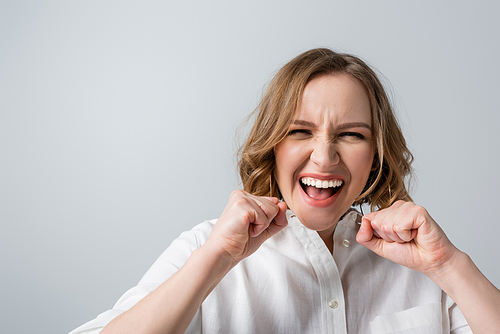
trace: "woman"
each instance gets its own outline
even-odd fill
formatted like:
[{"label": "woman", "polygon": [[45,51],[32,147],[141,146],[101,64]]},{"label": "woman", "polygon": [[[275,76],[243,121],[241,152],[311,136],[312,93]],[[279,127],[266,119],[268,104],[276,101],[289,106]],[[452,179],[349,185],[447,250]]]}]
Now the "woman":
[{"label": "woman", "polygon": [[[500,293],[478,270],[467,255],[455,248],[426,210],[412,203],[404,181],[411,172],[411,156],[382,86],[374,72],[358,58],[324,49],[314,49],[298,56],[283,67],[271,82],[257,110],[257,117],[248,139],[240,152],[239,167],[244,189],[233,192],[219,220],[208,221],[181,235],[161,256],[137,286],[125,293],[112,309],[72,333],[95,332],[115,333],[377,333],[498,333],[500,326]],[[352,205],[371,204],[373,212],[362,216]]]}]

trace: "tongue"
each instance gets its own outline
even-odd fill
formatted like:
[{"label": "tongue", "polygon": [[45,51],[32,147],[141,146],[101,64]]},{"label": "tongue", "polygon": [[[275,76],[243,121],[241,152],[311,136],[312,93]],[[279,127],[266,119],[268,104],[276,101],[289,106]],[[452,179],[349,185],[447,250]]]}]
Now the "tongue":
[{"label": "tongue", "polygon": [[318,200],[322,200],[330,197],[333,196],[334,192],[333,188],[329,187],[330,188],[318,188],[311,186],[305,186],[305,190],[306,194],[310,197]]}]

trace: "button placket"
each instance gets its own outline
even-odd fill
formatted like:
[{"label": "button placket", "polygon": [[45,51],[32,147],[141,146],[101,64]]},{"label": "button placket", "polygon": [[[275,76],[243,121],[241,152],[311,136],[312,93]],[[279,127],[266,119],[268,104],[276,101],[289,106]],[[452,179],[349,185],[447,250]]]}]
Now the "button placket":
[{"label": "button placket", "polygon": [[339,305],[337,301],[335,299],[331,299],[328,304],[330,308],[335,309],[337,309]]}]

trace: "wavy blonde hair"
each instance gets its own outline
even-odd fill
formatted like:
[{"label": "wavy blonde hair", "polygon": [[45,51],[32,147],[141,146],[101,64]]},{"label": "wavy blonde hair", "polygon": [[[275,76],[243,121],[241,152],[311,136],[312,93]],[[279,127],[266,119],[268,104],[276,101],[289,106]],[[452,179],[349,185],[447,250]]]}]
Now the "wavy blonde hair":
[{"label": "wavy blonde hair", "polygon": [[269,84],[260,103],[251,115],[255,121],[247,139],[238,152],[238,167],[244,190],[254,195],[282,197],[274,176],[275,162],[274,147],[284,139],[298,109],[304,88],[311,79],[321,75],[346,73],[359,80],[365,88],[370,100],[373,128],[376,150],[374,161],[374,167],[362,192],[355,200],[354,205],[369,204],[372,209],[388,207],[397,200],[411,201],[408,189],[412,173],[411,165],[413,157],[407,146],[401,130],[383,86],[374,71],[360,59],[352,55],[339,53],[323,48],[308,50],[293,59],[280,69]]}]

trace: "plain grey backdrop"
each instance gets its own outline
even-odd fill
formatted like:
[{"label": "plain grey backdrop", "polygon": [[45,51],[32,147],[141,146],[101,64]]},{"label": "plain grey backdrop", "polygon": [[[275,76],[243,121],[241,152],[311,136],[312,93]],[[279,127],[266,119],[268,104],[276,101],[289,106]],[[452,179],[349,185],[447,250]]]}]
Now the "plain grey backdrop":
[{"label": "plain grey backdrop", "polygon": [[239,187],[234,158],[236,129],[256,105],[265,84],[279,67],[306,49],[325,46],[360,56],[384,75],[409,144],[415,156],[416,179],[413,200],[426,207],[460,249],[467,252],[495,285],[500,285],[499,252],[500,221],[498,217],[500,96],[499,2],[492,1],[268,1],[1,1],[0,8],[0,321],[4,333],[65,333],[112,307],[118,298],[137,282],[175,236],[206,219],[219,217],[231,191]]}]

